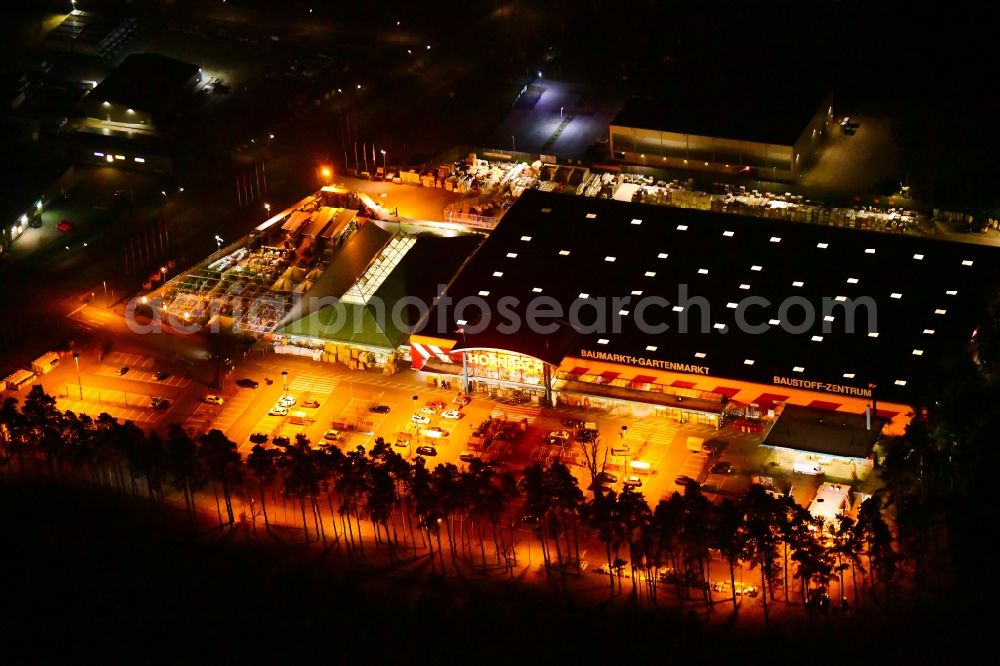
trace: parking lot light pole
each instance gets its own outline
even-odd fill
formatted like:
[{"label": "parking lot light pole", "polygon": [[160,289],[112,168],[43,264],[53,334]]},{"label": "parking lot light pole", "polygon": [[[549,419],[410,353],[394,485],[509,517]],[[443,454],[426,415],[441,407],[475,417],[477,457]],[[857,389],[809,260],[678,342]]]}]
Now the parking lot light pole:
[{"label": "parking lot light pole", "polygon": [[74,352],[73,356],[75,364],[78,382],[78,386],[80,398],[81,402],[83,400],[82,391],[82,383],[80,375],[79,364],[79,352]]},{"label": "parking lot light pole", "polygon": [[288,384],[287,379],[288,375],[288,371],[284,370],[281,372],[283,383],[283,397],[288,395]]}]

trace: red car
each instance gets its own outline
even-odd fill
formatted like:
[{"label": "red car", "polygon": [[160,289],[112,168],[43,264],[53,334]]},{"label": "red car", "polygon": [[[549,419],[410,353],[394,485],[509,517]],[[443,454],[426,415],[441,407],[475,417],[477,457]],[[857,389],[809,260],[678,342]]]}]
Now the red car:
[{"label": "red car", "polygon": [[446,405],[443,401],[438,400],[436,401],[428,401],[425,406],[437,409],[444,409]]},{"label": "red car", "polygon": [[68,220],[63,219],[56,226],[57,230],[61,232],[70,232],[74,230],[74,224]]}]

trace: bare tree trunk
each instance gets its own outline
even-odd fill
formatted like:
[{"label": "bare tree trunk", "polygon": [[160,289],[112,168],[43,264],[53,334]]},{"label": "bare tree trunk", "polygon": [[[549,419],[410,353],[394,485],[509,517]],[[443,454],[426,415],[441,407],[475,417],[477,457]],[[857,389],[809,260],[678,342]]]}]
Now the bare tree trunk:
[{"label": "bare tree trunk", "polygon": [[488,569],[487,568],[484,539],[482,531],[481,524],[480,520],[476,520],[476,525],[479,538],[483,567],[484,575]]},{"label": "bare tree trunk", "polygon": [[733,610],[735,614],[738,610],[737,605],[736,595],[735,576],[735,569],[733,559],[727,557],[729,565],[730,574],[731,578],[731,587]]},{"label": "bare tree trunk", "polygon": [[786,604],[789,604],[788,592],[789,588],[788,565],[788,548],[787,541],[783,541],[784,567],[784,578],[783,583]]},{"label": "bare tree trunk", "polygon": [[768,591],[766,583],[765,566],[764,558],[762,553],[760,562],[761,576],[761,581],[762,585],[761,594],[765,627],[768,626],[769,615],[768,614],[768,601],[767,599]]},{"label": "bare tree trunk", "polygon": [[263,479],[259,479],[259,484],[261,500],[261,504],[262,512],[265,522],[265,526],[266,530],[270,531],[269,518],[267,513],[266,498],[265,488],[264,486]]},{"label": "bare tree trunk", "polygon": [[299,496],[301,512],[302,521],[304,530],[306,544],[310,543],[310,537],[308,525],[306,516],[305,507],[304,496]]},{"label": "bare tree trunk", "polygon": [[361,521],[360,514],[357,507],[357,505],[355,502],[354,507],[355,519],[357,524],[358,532],[358,537],[359,551],[361,556],[364,557],[365,553],[364,552],[363,537],[361,525]]},{"label": "bare tree trunk", "polygon": [[220,526],[224,524],[222,516],[221,509],[219,502],[218,489],[216,483],[213,481],[212,485],[216,503],[219,522]]}]

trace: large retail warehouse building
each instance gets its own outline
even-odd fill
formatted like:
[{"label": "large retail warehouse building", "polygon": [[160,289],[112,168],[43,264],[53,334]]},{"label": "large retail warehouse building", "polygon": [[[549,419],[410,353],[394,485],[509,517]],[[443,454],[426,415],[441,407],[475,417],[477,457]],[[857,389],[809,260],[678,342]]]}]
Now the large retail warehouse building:
[{"label": "large retail warehouse building", "polygon": [[857,413],[873,408],[889,421],[887,432],[899,431],[911,417],[908,405],[947,343],[969,339],[998,282],[993,249],[913,237],[858,232],[837,228],[529,191],[525,193],[461,270],[411,338],[412,365],[417,371],[464,381],[469,390],[526,396],[537,402],[598,408],[619,414],[657,414],[685,421],[715,424],[734,418],[767,418],[784,403]]},{"label": "large retail warehouse building", "polygon": [[720,172],[770,180],[795,180],[814,159],[818,147],[831,128],[833,119],[832,95],[826,94],[802,94],[779,85],[762,84],[709,86],[687,83],[666,87],[658,98],[633,98],[624,107],[609,126],[610,150],[614,159],[652,167],[669,167]]}]

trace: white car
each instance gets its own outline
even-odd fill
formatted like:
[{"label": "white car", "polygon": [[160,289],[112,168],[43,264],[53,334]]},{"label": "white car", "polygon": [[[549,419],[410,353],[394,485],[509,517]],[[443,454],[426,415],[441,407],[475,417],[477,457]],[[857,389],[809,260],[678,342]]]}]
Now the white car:
[{"label": "white car", "polygon": [[414,423],[423,425],[424,424],[430,424],[430,419],[426,416],[416,413],[411,416],[411,421]]},{"label": "white car", "polygon": [[288,408],[279,404],[275,404],[268,413],[268,415],[275,416],[286,416],[288,412]]},{"label": "white car", "polygon": [[290,407],[296,404],[296,400],[295,396],[291,395],[285,395],[278,399],[278,404],[286,407]]},{"label": "white car", "polygon": [[420,412],[427,415],[436,415],[438,411],[434,408],[429,406],[425,406],[420,408]]},{"label": "white car", "polygon": [[338,430],[332,429],[324,432],[323,438],[329,440],[337,440],[341,439],[341,434]]},{"label": "white car", "polygon": [[442,413],[441,416],[446,419],[458,420],[464,417],[464,414],[458,410],[451,409],[453,410],[448,410]]},{"label": "white car", "polygon": [[221,405],[224,403],[223,398],[217,395],[206,395],[203,399],[204,402],[212,404]]},{"label": "white car", "polygon": [[570,439],[570,432],[563,430],[556,430],[550,432],[548,436],[554,438],[561,440],[565,442]]}]

